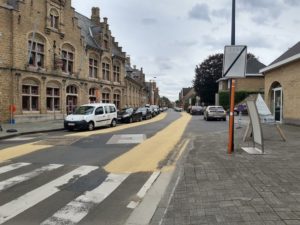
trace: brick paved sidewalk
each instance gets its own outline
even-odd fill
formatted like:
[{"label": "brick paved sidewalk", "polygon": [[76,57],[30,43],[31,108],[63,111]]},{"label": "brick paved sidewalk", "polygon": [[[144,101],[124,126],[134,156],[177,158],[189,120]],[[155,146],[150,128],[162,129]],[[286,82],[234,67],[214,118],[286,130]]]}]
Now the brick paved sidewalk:
[{"label": "brick paved sidewalk", "polygon": [[[274,127],[264,126],[263,131],[265,138],[265,155],[250,155],[241,150],[237,150],[233,155],[226,154],[227,138],[227,132],[207,133],[194,136],[193,145],[179,169],[180,179],[168,206],[168,196],[162,201],[153,218],[151,225],[157,224],[162,225],[257,225],[271,225],[300,224],[300,127],[284,126],[282,128],[287,138],[287,142],[282,142]],[[245,127],[236,134],[236,144],[240,144]],[[163,220],[158,218],[163,215]],[[173,186],[177,184],[174,181]]]}]

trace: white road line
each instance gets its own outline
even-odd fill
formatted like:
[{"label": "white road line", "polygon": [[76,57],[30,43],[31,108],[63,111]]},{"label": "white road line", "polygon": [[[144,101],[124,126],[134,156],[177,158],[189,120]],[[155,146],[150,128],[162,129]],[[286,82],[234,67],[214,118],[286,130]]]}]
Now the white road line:
[{"label": "white road line", "polygon": [[73,183],[81,177],[86,175],[92,171],[98,168],[94,166],[82,166],[52,181],[42,186],[31,191],[16,199],[1,206],[0,207],[0,225],[35,205],[49,197],[54,194],[60,191],[59,187],[68,183],[71,182]]},{"label": "white road line", "polygon": [[0,174],[2,174],[10,171],[15,170],[20,168],[31,164],[32,163],[24,163],[20,162],[20,163],[11,164],[6,166],[0,167]]},{"label": "white road line", "polygon": [[0,182],[0,191],[2,191],[11,187],[17,184],[25,181],[35,177],[43,173],[44,172],[53,170],[63,166],[64,165],[58,164],[49,164],[49,165],[42,167],[27,173],[16,176]]},{"label": "white road line", "polygon": [[[139,191],[137,194],[137,197],[140,199],[142,199],[145,195],[149,189],[160,174],[160,171],[157,171],[153,173],[143,186]],[[136,207],[139,203],[139,201],[131,201],[127,206],[127,208],[131,208],[132,209],[136,208]]]},{"label": "white road line", "polygon": [[99,204],[115,190],[130,174],[109,174],[105,181],[100,185],[96,188],[90,191],[85,192],[85,193],[69,203],[64,207],[58,211],[52,216],[43,222],[42,221],[41,225],[72,225],[77,223],[81,221],[88,213],[94,207]]}]

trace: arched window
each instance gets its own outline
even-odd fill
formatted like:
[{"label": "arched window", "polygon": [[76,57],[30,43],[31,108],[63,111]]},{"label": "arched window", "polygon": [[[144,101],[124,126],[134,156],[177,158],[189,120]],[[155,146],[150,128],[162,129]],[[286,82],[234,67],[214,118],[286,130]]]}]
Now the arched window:
[{"label": "arched window", "polygon": [[77,87],[73,85],[69,85],[68,87],[67,85],[66,92],[66,101],[67,107],[66,111],[68,115],[69,114],[72,113],[77,106],[77,98],[78,94],[77,96],[78,90],[77,92]]},{"label": "arched window", "polygon": [[98,61],[96,55],[92,54],[91,54],[89,58],[89,77],[92,78],[97,78],[98,76],[98,66],[99,68]]},{"label": "arched window", "polygon": [[28,64],[31,66],[44,68],[45,60],[45,41],[44,37],[36,33],[34,35],[32,34],[29,35],[28,42],[28,53],[29,57]]},{"label": "arched window", "polygon": [[110,78],[110,65],[108,60],[103,60],[102,67],[102,72],[103,80],[108,80],[109,82]]},{"label": "arched window", "polygon": [[39,84],[33,80],[24,80],[22,83],[22,110],[25,111],[38,111],[39,109]]},{"label": "arched window", "polygon": [[50,27],[55,29],[59,29],[59,14],[57,10],[52,8],[50,11]]},{"label": "arched window", "polygon": [[113,98],[113,102],[116,106],[116,108],[120,109],[121,105],[121,99],[120,95],[121,97],[121,93],[118,89],[117,91],[115,91]]},{"label": "arched window", "polygon": [[95,89],[97,88],[90,88],[89,91],[89,99],[90,103],[96,103],[97,101],[97,91],[99,91]]},{"label": "arched window", "polygon": [[110,90],[108,89],[103,89],[102,94],[102,102],[105,103],[110,103]]},{"label": "arched window", "polygon": [[75,51],[74,47],[68,44],[64,44],[62,50],[62,60],[63,62],[62,71],[66,73],[73,74],[74,68],[74,57]]},{"label": "arched window", "polygon": [[51,82],[47,84],[46,93],[46,98],[47,110],[50,111],[59,111],[61,107],[60,104],[60,86],[53,82]]},{"label": "arched window", "polygon": [[113,67],[113,76],[114,82],[116,82],[120,83],[120,63],[116,63]]}]

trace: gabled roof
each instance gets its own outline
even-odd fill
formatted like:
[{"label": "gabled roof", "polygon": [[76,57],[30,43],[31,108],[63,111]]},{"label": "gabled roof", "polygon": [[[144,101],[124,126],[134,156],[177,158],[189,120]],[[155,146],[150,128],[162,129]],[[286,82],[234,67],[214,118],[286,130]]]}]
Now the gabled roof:
[{"label": "gabled roof", "polygon": [[271,64],[260,71],[261,73],[272,70],[286,64],[300,59],[300,42],[299,42],[294,45],[294,46],[290,48],[280,56],[271,63]]},{"label": "gabled roof", "polygon": [[90,19],[85,16],[84,16],[77,12],[75,12],[75,16],[78,20],[78,24],[81,29],[81,33],[84,37],[87,45],[94,48],[100,49],[100,46],[97,44],[92,35],[97,32],[100,32],[101,30],[99,26],[95,26]]},{"label": "gabled roof", "polygon": [[[251,58],[247,60],[246,71],[245,77],[256,77],[263,76],[260,70],[266,67],[266,65],[262,63],[256,58]],[[227,80],[230,78],[222,77],[215,82],[218,82],[223,80]]]},{"label": "gabled roof", "polygon": [[259,60],[255,58],[251,58],[247,60],[246,77],[248,73],[249,74],[260,74],[260,72],[259,71],[263,68],[267,66],[265,65],[259,61],[257,61]]}]

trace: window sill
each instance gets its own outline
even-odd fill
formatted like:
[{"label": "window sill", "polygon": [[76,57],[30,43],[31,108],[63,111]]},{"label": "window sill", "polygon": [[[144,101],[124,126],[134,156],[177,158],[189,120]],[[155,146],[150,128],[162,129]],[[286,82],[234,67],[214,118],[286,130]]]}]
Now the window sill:
[{"label": "window sill", "polygon": [[40,114],[40,111],[28,111],[22,110],[22,113],[25,114]]}]

